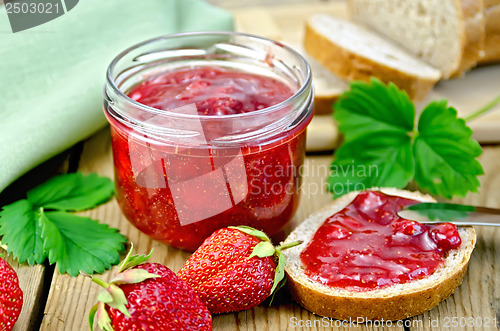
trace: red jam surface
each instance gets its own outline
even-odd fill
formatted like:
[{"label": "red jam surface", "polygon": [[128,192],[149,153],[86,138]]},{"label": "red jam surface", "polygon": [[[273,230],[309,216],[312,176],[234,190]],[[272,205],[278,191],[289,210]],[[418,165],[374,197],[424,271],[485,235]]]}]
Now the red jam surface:
[{"label": "red jam surface", "polygon": [[[305,121],[290,131],[274,135],[267,141],[256,144],[248,143],[236,149],[192,146],[187,148],[151,140],[108,116],[111,126],[118,203],[127,218],[140,230],[155,239],[185,250],[194,251],[203,241],[217,229],[231,225],[248,225],[262,230],[271,235],[278,233],[292,217],[298,205],[300,180],[299,168],[302,164],[305,152],[305,128],[309,121]],[[164,110],[195,103],[200,115],[224,115],[250,112],[276,104],[290,97],[294,92],[289,86],[272,78],[239,71],[215,67],[191,67],[162,73],[142,82],[129,91],[128,96],[143,104]]]},{"label": "red jam surface", "polygon": [[418,201],[387,195],[380,192],[366,191],[361,193],[344,209],[328,218],[319,228],[310,242],[300,255],[307,276],[328,286],[364,291],[400,283],[404,283],[430,275],[443,264],[446,253],[450,250],[460,246],[461,240],[456,226],[450,223],[428,225],[400,218],[396,213],[405,207],[417,203]]},{"label": "red jam surface", "polygon": [[228,115],[246,113],[263,109],[281,102],[293,95],[291,88],[278,80],[263,76],[215,67],[200,67],[196,68],[185,68],[158,75],[142,82],[128,93],[129,97],[143,104],[159,109],[165,110],[177,108],[195,102],[199,115]]}]

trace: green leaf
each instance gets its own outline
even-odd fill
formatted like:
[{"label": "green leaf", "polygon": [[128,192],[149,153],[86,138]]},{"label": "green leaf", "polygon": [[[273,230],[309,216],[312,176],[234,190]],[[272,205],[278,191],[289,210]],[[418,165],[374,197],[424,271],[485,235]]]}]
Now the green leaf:
[{"label": "green leaf", "polygon": [[257,230],[251,227],[247,226],[228,226],[228,228],[231,228],[236,229],[242,232],[253,236],[265,241],[270,241],[269,237],[263,232],[259,230]]},{"label": "green leaf", "polygon": [[430,103],[423,111],[420,117],[418,125],[418,133],[414,145],[414,154],[417,161],[415,171],[415,179],[419,186],[430,193],[450,198],[454,195],[465,196],[469,191],[476,192],[480,184],[477,176],[484,173],[482,166],[476,158],[481,154],[481,147],[472,137],[472,130],[467,127],[464,120],[457,118],[457,113],[455,109],[448,107],[445,100]]},{"label": "green leaf", "polygon": [[284,269],[286,263],[286,259],[282,252],[278,250],[277,253],[278,260],[278,264],[275,272],[275,276],[273,286],[270,293],[272,295],[277,288],[280,282],[284,279],[285,273]]},{"label": "green leaf", "polygon": [[97,314],[96,314],[98,326],[102,329],[106,331],[112,331],[114,330],[111,324],[112,322],[105,308],[105,304],[103,302],[99,302],[98,305]]},{"label": "green leaf", "polygon": [[[99,302],[108,303],[113,301],[113,297],[112,297],[111,293],[105,290],[101,292],[100,292],[97,299]],[[109,288],[109,283],[108,286]]]},{"label": "green leaf", "polygon": [[337,197],[350,191],[367,189],[374,186],[403,188],[414,178],[420,187],[430,193],[450,198],[454,195],[464,196],[469,191],[476,192],[479,185],[477,177],[483,173],[482,167],[476,159],[481,153],[480,145],[471,138],[472,130],[468,128],[463,120],[457,118],[455,109],[446,107],[446,101],[431,102],[422,113],[416,131],[414,127],[415,117],[415,108],[407,95],[393,84],[385,85],[377,79],[371,79],[369,83],[361,82],[352,82],[350,91],[344,93],[335,106],[334,118],[339,122],[339,130],[344,134],[344,144],[336,151],[329,180],[329,190]]},{"label": "green leaf", "polygon": [[412,178],[414,173],[414,163],[411,144],[411,137],[407,134],[394,131],[388,132],[377,132],[366,134],[342,145],[336,152],[334,161],[331,166],[331,172],[328,179],[328,189],[337,197],[352,191],[358,190],[362,190],[377,186],[394,187],[401,188],[405,187]]},{"label": "green leaf", "polygon": [[82,217],[69,213],[57,211],[46,211],[41,210],[39,220],[42,227],[42,236],[44,240],[44,248],[48,253],[49,263],[57,263],[58,270],[62,273],[66,272],[74,277],[81,271],[90,274],[103,272],[119,262],[119,252],[123,250],[126,238],[119,233],[117,229],[110,228],[105,224],[101,224],[87,217]]},{"label": "green leaf", "polygon": [[133,243],[131,243],[131,245],[130,249],[127,254],[127,255],[120,264],[119,267],[119,272],[123,272],[125,270],[129,269],[145,262],[151,257],[153,253],[153,248],[148,255],[132,255],[133,247]]},{"label": "green leaf", "polygon": [[113,278],[110,282],[117,284],[128,284],[139,283],[147,279],[157,278],[162,276],[156,274],[150,273],[146,270],[142,269],[131,269],[120,273]]},{"label": "green leaf", "polygon": [[275,298],[276,292],[277,294],[279,290],[286,285],[286,282],[287,280],[285,276],[279,283],[275,289],[272,293],[269,300],[268,306],[272,306],[273,302]]},{"label": "green leaf", "polygon": [[372,78],[369,83],[354,81],[350,83],[350,90],[344,93],[335,104],[334,118],[339,122],[339,130],[343,133],[345,141],[348,142],[368,133],[399,133],[404,134],[414,130],[415,110],[414,106],[406,92],[399,90],[395,85],[391,83],[386,86],[378,79]]},{"label": "green leaf", "polygon": [[88,322],[89,322],[90,330],[93,331],[94,322],[95,316],[97,312],[98,308],[98,304],[95,304],[91,309],[89,313]]},{"label": "green leaf", "polygon": [[268,241],[263,241],[259,243],[253,248],[251,255],[247,258],[251,258],[255,256],[260,257],[264,257],[273,256],[276,250],[272,243]]},{"label": "green leaf", "polygon": [[132,317],[131,316],[126,307],[127,301],[126,297],[122,289],[115,285],[111,284],[106,290],[110,293],[113,300],[109,302],[106,302],[107,305],[118,310],[128,317]]},{"label": "green leaf", "polygon": [[4,206],[2,211],[0,211],[0,236],[2,236],[2,244],[9,246],[7,252],[12,255],[21,263],[27,261],[30,266],[36,263],[40,264],[47,258],[43,248],[43,242],[41,238],[42,229],[38,223],[37,214],[33,211],[33,207],[27,200],[23,199],[8,205]]},{"label": "green leaf", "polygon": [[44,183],[27,192],[27,198],[35,208],[43,207],[45,209],[65,210],[78,211],[89,209],[107,201],[112,197],[114,190],[113,182],[108,178],[104,177],[100,177],[96,174],[84,175],[81,173],[73,173],[55,176]]}]

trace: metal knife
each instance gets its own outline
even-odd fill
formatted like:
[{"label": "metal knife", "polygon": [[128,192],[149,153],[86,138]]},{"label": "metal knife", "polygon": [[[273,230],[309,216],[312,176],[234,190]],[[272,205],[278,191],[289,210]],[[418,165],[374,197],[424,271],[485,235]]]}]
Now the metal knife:
[{"label": "metal knife", "polygon": [[449,222],[458,225],[472,225],[495,226],[500,226],[500,209],[476,206],[447,203],[419,203],[407,207],[398,212],[399,216],[406,219],[413,220],[423,223],[430,223]]}]

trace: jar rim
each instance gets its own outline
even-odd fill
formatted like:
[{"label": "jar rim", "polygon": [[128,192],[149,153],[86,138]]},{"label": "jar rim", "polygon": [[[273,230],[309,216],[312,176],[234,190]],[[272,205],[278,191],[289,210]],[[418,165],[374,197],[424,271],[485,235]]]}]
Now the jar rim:
[{"label": "jar rim", "polygon": [[[124,50],[114,57],[107,69],[106,74],[106,81],[108,86],[120,97],[126,102],[147,112],[164,116],[170,116],[179,118],[192,119],[201,118],[209,120],[214,119],[242,119],[249,116],[254,116],[265,115],[289,106],[298,100],[304,92],[312,84],[312,73],[309,65],[301,54],[291,47],[283,43],[270,39],[256,35],[238,32],[226,31],[196,31],[194,32],[187,32],[163,35],[158,37],[149,39],[133,45]],[[144,46],[167,39],[189,37],[195,36],[240,36],[275,44],[295,56],[306,68],[304,80],[292,96],[278,103],[265,108],[246,113],[242,113],[222,115],[198,115],[183,113],[173,112],[169,110],[161,110],[141,103],[131,98],[118,87],[113,76],[113,71],[119,61],[131,52]]]}]

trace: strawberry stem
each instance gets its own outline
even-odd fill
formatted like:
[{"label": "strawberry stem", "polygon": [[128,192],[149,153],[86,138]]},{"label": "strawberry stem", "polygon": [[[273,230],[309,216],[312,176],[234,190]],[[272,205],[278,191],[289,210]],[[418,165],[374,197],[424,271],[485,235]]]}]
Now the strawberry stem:
[{"label": "strawberry stem", "polygon": [[128,253],[124,260],[119,264],[119,273],[123,272],[128,269],[130,269],[146,261],[151,257],[153,253],[153,248],[148,255],[132,255],[133,247],[134,249],[133,243],[131,243],[129,252]]},{"label": "strawberry stem", "polygon": [[96,277],[92,277],[92,281],[97,284],[104,288],[107,288],[111,285],[106,282]]},{"label": "strawberry stem", "polygon": [[275,256],[277,257],[277,266],[275,272],[275,276],[272,289],[270,293],[272,296],[275,292],[285,284],[281,281],[286,282],[285,276],[285,272],[284,270],[286,262],[285,256],[283,255],[282,250],[290,248],[299,245],[304,242],[300,240],[290,242],[275,248],[276,252]]},{"label": "strawberry stem", "polygon": [[290,242],[277,247],[276,249],[282,251],[286,249],[294,247],[303,243],[303,241],[302,240],[298,240],[296,241]]},{"label": "strawberry stem", "polygon": [[500,104],[500,95],[494,99],[484,106],[470,114],[462,118],[466,121],[467,122],[468,122],[478,117],[494,108],[499,102]]}]

